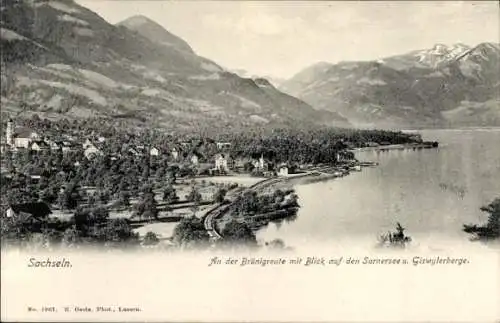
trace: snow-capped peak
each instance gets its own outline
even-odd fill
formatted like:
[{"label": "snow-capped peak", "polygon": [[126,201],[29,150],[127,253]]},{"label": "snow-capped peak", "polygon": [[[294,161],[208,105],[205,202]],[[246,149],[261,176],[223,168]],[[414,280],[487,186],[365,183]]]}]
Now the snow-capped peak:
[{"label": "snow-capped peak", "polygon": [[435,67],[443,62],[449,61],[455,59],[471,49],[469,46],[459,43],[448,46],[444,44],[436,44],[433,48],[426,50],[419,51],[417,54],[418,62]]}]

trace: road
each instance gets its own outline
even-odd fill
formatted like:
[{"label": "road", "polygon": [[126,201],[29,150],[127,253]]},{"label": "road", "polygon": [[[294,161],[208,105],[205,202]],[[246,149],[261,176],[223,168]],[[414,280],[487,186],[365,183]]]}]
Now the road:
[{"label": "road", "polygon": [[[227,199],[230,203],[220,204],[209,210],[205,215],[204,224],[205,228],[211,239],[221,239],[222,237],[215,227],[215,219],[223,215],[231,206],[234,202],[235,197],[230,197],[228,193]],[[262,189],[286,179],[287,178],[270,178],[261,181],[247,188],[245,191],[253,190]]]}]

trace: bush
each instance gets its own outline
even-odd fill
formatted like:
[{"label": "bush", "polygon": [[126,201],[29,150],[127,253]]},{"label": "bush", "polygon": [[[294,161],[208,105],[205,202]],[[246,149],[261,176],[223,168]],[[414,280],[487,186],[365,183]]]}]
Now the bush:
[{"label": "bush", "polygon": [[150,231],[151,232],[147,232],[143,240],[143,245],[149,246],[158,244],[160,240],[159,239],[156,234]]},{"label": "bush", "polygon": [[487,223],[483,226],[473,225],[464,225],[463,231],[472,235],[473,235],[472,240],[480,240],[485,241],[498,239],[500,236],[500,198],[496,198],[496,199],[486,206],[481,207],[481,211],[485,212],[489,214]]},{"label": "bush", "polygon": [[197,247],[206,246],[209,241],[209,235],[205,229],[204,224],[202,220],[193,216],[191,217],[183,218],[175,228],[173,235],[173,241],[180,246],[189,248],[193,247]]}]

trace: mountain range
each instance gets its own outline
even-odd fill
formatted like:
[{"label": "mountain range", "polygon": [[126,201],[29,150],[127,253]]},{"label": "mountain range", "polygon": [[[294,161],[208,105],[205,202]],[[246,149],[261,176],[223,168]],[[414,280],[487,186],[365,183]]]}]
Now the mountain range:
[{"label": "mountain range", "polygon": [[135,123],[173,129],[232,128],[263,126],[289,126],[308,125],[349,126],[348,121],[334,112],[317,110],[301,100],[280,91],[264,78],[244,78],[226,70],[214,62],[196,54],[189,44],[146,17],[134,16],[115,25],[110,24],[94,12],[69,0],[16,0],[2,3],[0,21],[2,80],[1,88],[2,110],[16,112],[37,112],[49,117],[62,117],[77,118],[98,116],[120,118]]},{"label": "mountain range", "polygon": [[213,61],[198,55],[186,41],[171,33],[157,23],[144,16],[133,16],[113,26],[97,14],[71,0],[15,0],[2,3],[0,9],[1,71],[1,110],[17,114],[35,112],[48,117],[84,118],[97,116],[122,119],[135,124],[174,129],[216,129],[220,128],[321,126],[402,128],[413,127],[500,126],[500,45],[496,43],[483,43],[473,47],[462,44],[443,45],[377,60],[333,63],[321,62],[307,68],[288,80],[260,77],[242,70],[229,70]]},{"label": "mountain range", "polygon": [[305,69],[280,85],[279,89],[308,103],[317,109],[336,112],[345,117],[356,126],[400,127],[451,127],[474,126],[500,126],[500,43],[482,43],[473,47],[462,44],[448,45],[438,44],[431,49],[419,50],[405,54],[372,61],[331,63],[320,62]]},{"label": "mountain range", "polygon": [[282,83],[286,81],[286,80],[287,79],[278,77],[266,75],[258,75],[250,72],[244,69],[228,69],[228,72],[229,71],[236,74],[241,77],[246,78],[253,78],[251,79],[258,78],[263,78],[267,80],[274,86],[278,88]]}]

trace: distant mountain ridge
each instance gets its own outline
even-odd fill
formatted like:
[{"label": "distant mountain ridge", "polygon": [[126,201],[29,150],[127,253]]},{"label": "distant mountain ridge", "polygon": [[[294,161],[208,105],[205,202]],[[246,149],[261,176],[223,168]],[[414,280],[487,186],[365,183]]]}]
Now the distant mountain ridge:
[{"label": "distant mountain ridge", "polygon": [[346,117],[357,126],[404,127],[500,126],[500,43],[483,43],[473,47],[462,44],[447,46],[439,43],[430,49],[413,51],[409,53],[366,62],[343,62],[332,64],[323,62],[310,66],[282,84],[279,89],[305,101],[317,109],[337,112]]},{"label": "distant mountain ridge", "polygon": [[258,79],[256,78],[266,79],[274,86],[278,88],[282,83],[286,81],[286,79],[267,75],[259,75],[252,73],[249,72],[243,69],[229,69],[227,70],[243,78],[247,78]]},{"label": "distant mountain ridge", "polygon": [[189,45],[189,44],[182,39],[172,34],[165,29],[160,25],[152,20],[146,17],[141,15],[137,15],[129,18],[115,25],[123,26],[131,30],[136,32],[154,42],[167,46],[171,46],[180,51],[184,51],[189,53],[194,54],[193,49]]},{"label": "distant mountain ridge", "polygon": [[119,117],[160,127],[189,129],[214,128],[238,128],[257,125],[264,126],[334,125],[349,126],[347,120],[334,112],[325,114],[314,109],[306,103],[278,90],[268,82],[240,77],[233,73],[228,72],[212,61],[197,55],[187,43],[148,18],[140,16],[132,17],[116,25],[110,24],[95,13],[69,0],[21,0],[2,3],[0,11],[0,32],[2,51],[1,63],[2,67],[1,102],[3,111],[34,111],[48,116],[77,118],[93,116]]}]

